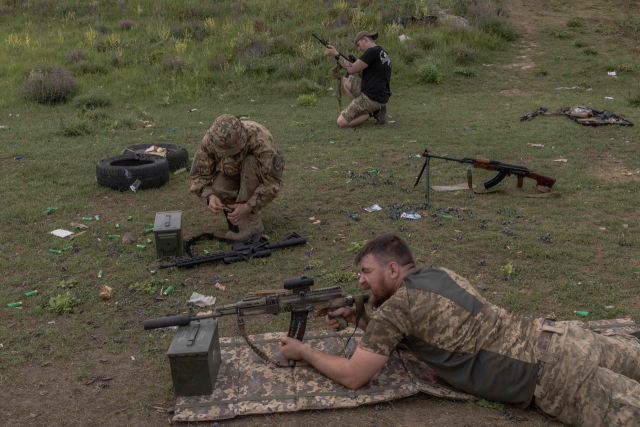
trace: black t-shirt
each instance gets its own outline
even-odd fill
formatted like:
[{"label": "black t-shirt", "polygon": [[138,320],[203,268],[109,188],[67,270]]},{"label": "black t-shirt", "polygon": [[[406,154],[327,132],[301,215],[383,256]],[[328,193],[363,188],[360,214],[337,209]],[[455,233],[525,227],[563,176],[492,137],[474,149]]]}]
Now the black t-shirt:
[{"label": "black t-shirt", "polygon": [[387,52],[383,50],[379,45],[366,50],[359,59],[369,65],[362,71],[363,77],[361,87],[363,93],[372,100],[383,104],[387,103],[391,94],[389,85],[391,74],[391,62]]}]

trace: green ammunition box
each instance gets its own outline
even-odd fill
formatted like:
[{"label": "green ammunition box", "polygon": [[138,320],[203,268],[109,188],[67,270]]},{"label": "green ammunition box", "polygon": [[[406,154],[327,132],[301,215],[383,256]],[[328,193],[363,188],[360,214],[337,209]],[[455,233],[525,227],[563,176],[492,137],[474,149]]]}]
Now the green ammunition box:
[{"label": "green ammunition box", "polygon": [[181,231],[181,221],[182,211],[169,211],[156,213],[155,221],[153,230],[156,240],[157,258],[172,257],[181,257],[184,253],[184,248],[183,239]]},{"label": "green ammunition box", "polygon": [[179,327],[177,332],[167,353],[170,363],[175,396],[188,396],[209,395],[213,393],[221,361],[217,319],[205,319],[200,321],[192,321],[189,325]]}]

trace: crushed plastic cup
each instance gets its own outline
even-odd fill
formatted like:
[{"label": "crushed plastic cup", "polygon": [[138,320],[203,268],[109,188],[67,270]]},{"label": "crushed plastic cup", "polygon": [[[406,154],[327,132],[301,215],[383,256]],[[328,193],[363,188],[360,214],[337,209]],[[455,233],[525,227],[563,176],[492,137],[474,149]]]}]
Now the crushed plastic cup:
[{"label": "crushed plastic cup", "polygon": [[401,216],[401,218],[416,220],[421,219],[421,215],[419,214],[413,214],[403,213]]}]

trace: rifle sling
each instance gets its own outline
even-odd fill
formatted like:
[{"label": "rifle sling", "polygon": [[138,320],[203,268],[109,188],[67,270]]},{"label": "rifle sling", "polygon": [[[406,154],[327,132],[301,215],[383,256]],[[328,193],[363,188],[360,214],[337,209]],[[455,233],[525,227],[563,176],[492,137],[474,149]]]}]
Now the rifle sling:
[{"label": "rifle sling", "polygon": [[497,193],[519,197],[530,198],[539,198],[556,197],[560,197],[560,192],[556,191],[552,191],[551,188],[537,184],[536,189],[541,193],[537,194],[527,193],[514,191],[497,189],[496,190],[482,191],[483,192],[478,191],[473,188],[473,181],[471,168],[467,170],[467,183],[470,190],[473,194],[490,194]]}]

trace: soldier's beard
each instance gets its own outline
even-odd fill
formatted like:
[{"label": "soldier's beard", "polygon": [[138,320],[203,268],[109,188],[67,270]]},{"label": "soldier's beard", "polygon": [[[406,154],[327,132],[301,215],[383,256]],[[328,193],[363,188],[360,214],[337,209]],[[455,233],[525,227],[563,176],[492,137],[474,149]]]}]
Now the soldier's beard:
[{"label": "soldier's beard", "polygon": [[395,289],[390,289],[385,287],[375,291],[371,287],[371,292],[369,300],[369,304],[374,307],[378,308],[391,297],[395,293]]}]

